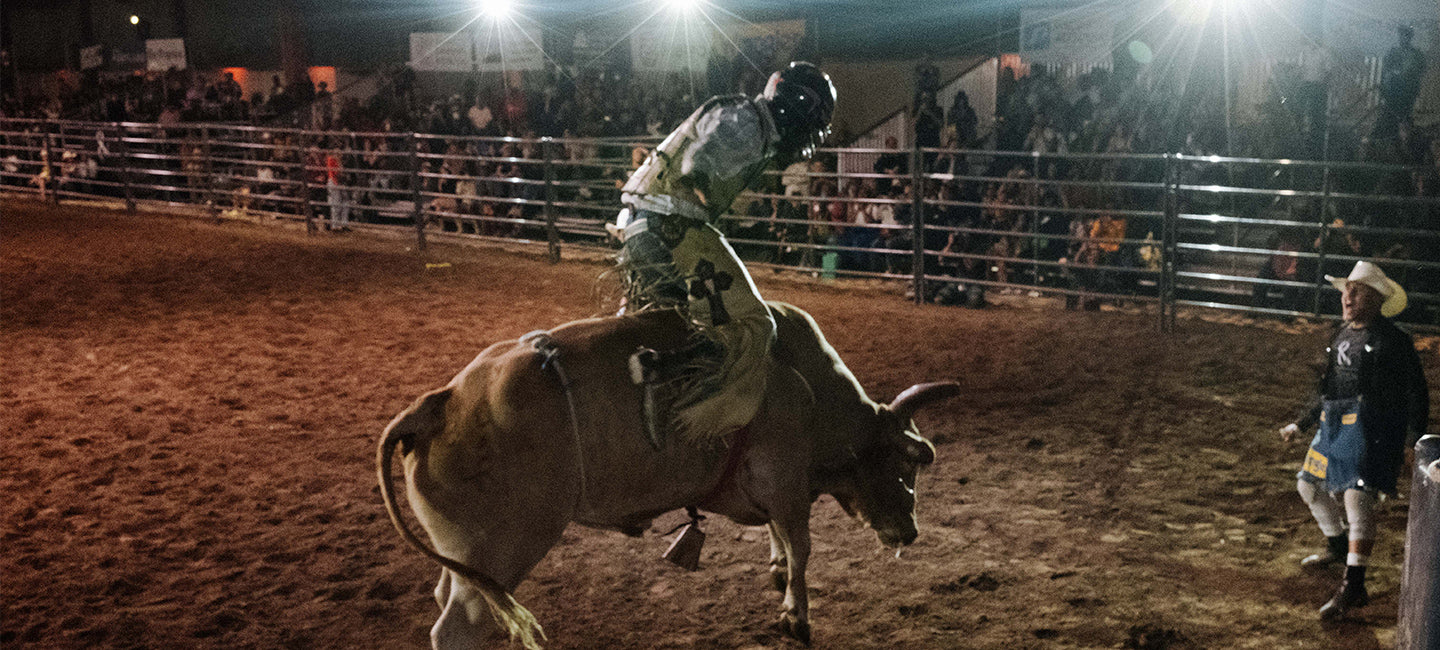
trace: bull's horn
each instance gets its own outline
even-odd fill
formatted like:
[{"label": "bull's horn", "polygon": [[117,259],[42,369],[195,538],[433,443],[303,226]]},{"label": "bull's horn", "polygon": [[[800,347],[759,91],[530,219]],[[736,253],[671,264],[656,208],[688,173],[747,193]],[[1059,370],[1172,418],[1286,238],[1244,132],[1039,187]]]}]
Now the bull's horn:
[{"label": "bull's horn", "polygon": [[960,392],[959,384],[952,382],[918,383],[900,393],[889,406],[890,410],[895,413],[904,420],[908,420],[922,407],[929,403],[957,396]]}]

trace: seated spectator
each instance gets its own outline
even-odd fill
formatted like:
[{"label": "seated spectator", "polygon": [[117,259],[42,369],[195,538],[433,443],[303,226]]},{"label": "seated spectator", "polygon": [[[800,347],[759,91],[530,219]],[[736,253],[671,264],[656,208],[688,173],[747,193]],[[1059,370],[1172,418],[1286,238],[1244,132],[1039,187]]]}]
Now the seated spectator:
[{"label": "seated spectator", "polygon": [[808,176],[809,168],[809,162],[804,160],[798,160],[785,167],[782,173],[781,180],[784,195],[788,197],[804,195],[809,186],[810,180]]},{"label": "seated spectator", "polygon": [[[1303,241],[1296,238],[1300,235],[1294,229],[1274,235],[1268,243],[1268,247],[1278,252],[1269,256],[1262,264],[1257,273],[1257,279],[1290,282],[1302,282],[1300,258],[1293,254],[1303,251]],[[1252,291],[1251,306],[1272,309],[1301,310],[1304,291],[1297,287],[1275,286],[1256,282]]]},{"label": "seated spectator", "polygon": [[[873,165],[873,172],[877,174],[886,174],[891,176],[908,174],[908,152],[899,150],[898,139],[894,136],[886,136],[884,148],[888,151],[879,155]],[[879,178],[876,187],[878,193],[889,194],[896,180],[891,178]]]},{"label": "seated spectator", "polygon": [[470,124],[471,132],[476,135],[490,137],[497,135],[495,124],[494,113],[489,105],[488,99],[483,95],[477,95],[467,113],[467,118]]},{"label": "seated spectator", "polygon": [[958,133],[953,129],[947,128],[942,134],[941,148],[945,150],[937,154],[929,170],[932,174],[941,175],[943,180],[958,175],[966,175],[965,160],[964,154],[952,151],[961,147]]},{"label": "seated spectator", "polygon": [[[1076,263],[1083,266],[1099,267],[1120,265],[1121,240],[1125,239],[1126,219],[1117,218],[1107,211],[1102,213],[1087,224],[1088,228],[1076,254]],[[1087,292],[1107,293],[1116,290],[1113,270],[1101,268],[1093,270],[1075,269],[1078,287]],[[1084,294],[1080,301],[1086,311],[1099,310],[1099,297]],[[1106,207],[1113,209],[1113,204]]]},{"label": "seated spectator", "polygon": [[1069,233],[1072,219],[1070,214],[1060,211],[1068,207],[1065,193],[1048,187],[1040,196],[1040,204],[1042,211],[1038,213],[1039,221],[1036,227],[1037,234],[1045,238],[1034,242],[1038,259],[1053,261],[1059,260],[1068,254],[1068,242],[1066,238]]},{"label": "seated spectator", "polygon": [[[913,239],[907,223],[902,223],[897,216],[896,205],[887,202],[870,204],[870,219],[875,235],[866,246],[876,249],[901,251],[909,249]],[[903,271],[905,256],[878,252],[870,255],[869,271],[894,273]],[[895,201],[906,202],[911,200],[910,192],[912,185],[907,185],[894,188],[891,195],[878,197]],[[940,198],[938,194],[928,198],[933,199]]]},{"label": "seated spectator", "polygon": [[808,223],[805,240],[807,245],[803,250],[800,262],[802,266],[818,266],[821,249],[816,246],[834,246],[838,238],[836,229],[832,224],[832,205],[839,205],[840,217],[843,221],[844,206],[829,200],[834,196],[833,183],[828,178],[818,177],[811,184],[810,199],[806,217]]},{"label": "seated spectator", "polygon": [[[1019,233],[1027,230],[1029,212],[1021,208],[1028,205],[1033,205],[1034,185],[1022,182],[1030,178],[1029,172],[1017,166],[1006,177],[1015,180],[991,186],[991,192],[986,201],[987,207],[982,215],[986,229]],[[1018,236],[1001,236],[996,237],[988,254],[1001,258],[1016,258],[1028,241]],[[1008,261],[1001,259],[992,263],[993,281],[1004,284],[1010,282]]]},{"label": "seated spectator", "polygon": [[[852,200],[845,203],[844,226],[839,234],[838,246],[849,248],[865,248],[874,243],[877,233],[872,226],[872,205],[856,199],[874,198],[874,179],[866,179],[862,181],[851,181],[846,187],[845,198]],[[870,253],[863,250],[843,250],[840,254],[840,268],[855,270],[869,270]]]}]

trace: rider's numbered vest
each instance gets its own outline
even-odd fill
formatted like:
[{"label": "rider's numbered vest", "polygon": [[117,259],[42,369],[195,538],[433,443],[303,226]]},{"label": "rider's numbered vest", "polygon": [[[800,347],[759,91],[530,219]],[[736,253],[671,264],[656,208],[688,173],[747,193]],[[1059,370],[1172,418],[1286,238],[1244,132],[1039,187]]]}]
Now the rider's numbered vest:
[{"label": "rider's numbered vest", "polygon": [[[704,103],[659,144],[622,187],[622,202],[634,209],[689,218],[711,223],[728,209],[731,203],[765,167],[773,153],[774,127],[767,109],[756,100],[740,95],[712,97]],[[754,111],[761,127],[756,136],[762,140],[755,146],[761,154],[732,174],[714,174],[707,170],[695,170],[705,173],[686,176],[680,170],[685,153],[708,135],[699,132],[700,119],[712,110],[735,111]]]}]

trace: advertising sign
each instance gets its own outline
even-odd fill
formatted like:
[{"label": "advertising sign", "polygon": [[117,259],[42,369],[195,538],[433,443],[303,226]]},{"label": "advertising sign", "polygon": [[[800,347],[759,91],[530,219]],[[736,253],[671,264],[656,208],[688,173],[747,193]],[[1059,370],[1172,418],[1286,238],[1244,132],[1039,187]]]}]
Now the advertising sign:
[{"label": "advertising sign", "polygon": [[87,70],[100,67],[104,64],[103,55],[103,46],[99,45],[92,46],[81,48],[79,52],[79,60],[81,70]]},{"label": "advertising sign", "polygon": [[474,38],[477,63],[479,71],[493,71],[540,70],[544,68],[545,55],[542,46],[543,35],[538,26],[524,25],[511,21],[497,21],[475,27]]},{"label": "advertising sign", "polygon": [[1026,9],[1021,11],[1021,24],[1019,50],[1022,59],[1028,64],[1072,64],[1099,63],[1109,60],[1117,19],[1111,8],[1102,4],[1094,4],[1062,9]]},{"label": "advertising sign", "polygon": [[421,32],[409,34],[410,52],[409,66],[416,71],[460,72],[470,72],[473,66],[472,49],[472,41],[468,32],[451,33],[447,32]]},{"label": "advertising sign", "polygon": [[177,38],[169,39],[147,39],[146,44],[146,68],[151,71],[166,71],[171,69],[182,70],[186,68],[185,39]]}]

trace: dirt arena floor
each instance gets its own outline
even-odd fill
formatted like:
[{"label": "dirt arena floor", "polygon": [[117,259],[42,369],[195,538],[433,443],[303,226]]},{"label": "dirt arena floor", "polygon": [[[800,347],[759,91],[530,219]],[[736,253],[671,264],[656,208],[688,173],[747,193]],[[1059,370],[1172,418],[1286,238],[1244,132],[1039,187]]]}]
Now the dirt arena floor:
[{"label": "dirt arena floor", "polygon": [[[374,476],[375,441],[389,419],[420,393],[444,383],[488,343],[607,310],[596,289],[601,262],[546,264],[537,251],[437,246],[418,256],[405,241],[358,234],[310,236],[282,226],[143,215],[6,200],[0,222],[0,431],[0,646],[7,648],[426,648],[438,568],[402,542],[383,511]],[[1338,573],[1308,574],[1296,565],[1321,539],[1293,486],[1303,446],[1275,436],[1309,387],[1324,334],[1321,328],[1258,326],[1182,318],[1174,336],[1157,335],[1153,316],[1117,311],[1066,313],[1052,302],[1027,300],[980,311],[908,304],[895,289],[829,285],[762,272],[762,292],[810,310],[872,396],[885,401],[916,380],[958,380],[964,396],[922,415],[921,429],[938,443],[938,462],[919,483],[920,539],[898,560],[826,497],[814,506],[810,586],[816,648],[1379,648],[1393,646],[1406,500],[1385,502],[1371,585],[1374,602],[1348,622],[1321,626],[1314,614],[1338,581]],[[551,648],[798,648],[775,630],[780,598],[768,588],[765,532],[711,518],[701,571],[687,574],[660,559],[677,512],[639,539],[574,526],[516,594],[544,623]],[[1440,359],[1432,346],[1422,353],[1432,386],[1440,386]]]}]

